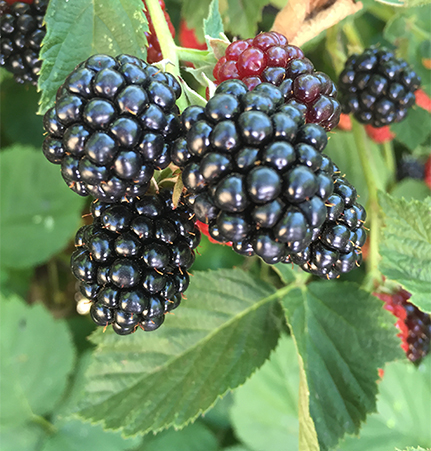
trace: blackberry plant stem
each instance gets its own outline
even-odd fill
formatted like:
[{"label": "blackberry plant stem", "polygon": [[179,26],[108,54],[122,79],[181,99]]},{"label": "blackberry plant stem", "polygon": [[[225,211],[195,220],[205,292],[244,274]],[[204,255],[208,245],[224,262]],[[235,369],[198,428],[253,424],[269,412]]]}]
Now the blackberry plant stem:
[{"label": "blackberry plant stem", "polygon": [[371,292],[377,286],[382,283],[382,276],[378,268],[380,259],[379,248],[380,230],[381,226],[380,209],[377,195],[378,189],[373,174],[373,170],[374,160],[367,136],[364,127],[354,119],[352,117],[352,129],[357,149],[359,155],[365,178],[369,194],[368,202],[369,222],[371,226],[369,242],[370,243],[367,265],[367,276],[364,282],[364,288]]},{"label": "blackberry plant stem", "polygon": [[[158,0],[146,0],[146,5],[150,14],[164,60],[165,59],[169,60],[172,64],[166,65],[166,70],[175,76],[180,78],[180,71],[176,45],[171,34],[162,9],[159,4]],[[188,105],[185,95],[182,93],[180,98],[176,102],[181,111],[185,109]]]},{"label": "blackberry plant stem", "polygon": [[210,52],[206,50],[202,50],[192,49],[181,47],[176,47],[176,52],[178,59],[192,63],[200,64],[204,63],[209,64],[213,64],[217,61],[214,57]]},{"label": "blackberry plant stem", "polygon": [[327,30],[326,37],[326,41],[327,43],[326,48],[331,58],[332,62],[337,74],[342,72],[345,63],[346,57],[345,53],[344,53],[340,39],[340,30],[337,24]]},{"label": "blackberry plant stem", "polygon": [[58,432],[56,427],[51,423],[43,417],[38,415],[33,414],[31,418],[32,422],[37,424],[41,426],[48,435],[52,435]]},{"label": "blackberry plant stem", "polygon": [[388,182],[388,186],[387,188],[391,189],[394,183],[395,183],[396,173],[396,165],[394,152],[392,142],[388,141],[383,143],[383,154],[387,168],[388,168],[390,175]]},{"label": "blackberry plant stem", "polygon": [[364,49],[364,46],[361,39],[359,34],[353,22],[352,21],[348,21],[343,27],[343,31],[347,38],[354,52],[362,53]]}]

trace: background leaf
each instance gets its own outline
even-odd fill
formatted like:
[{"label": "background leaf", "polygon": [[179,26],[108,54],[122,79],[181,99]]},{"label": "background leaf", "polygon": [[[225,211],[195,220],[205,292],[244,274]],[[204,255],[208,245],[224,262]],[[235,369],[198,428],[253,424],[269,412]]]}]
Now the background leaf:
[{"label": "background leaf", "polygon": [[299,352],[303,360],[309,391],[310,413],[315,425],[321,451],[333,448],[345,433],[358,433],[360,425],[368,413],[375,410],[375,399],[377,391],[378,368],[383,367],[386,362],[402,355],[391,315],[384,311],[380,301],[352,283],[314,282],[304,288],[291,291],[283,300],[287,318]]},{"label": "background leaf", "polygon": [[423,125],[430,122],[431,118],[430,114],[425,110],[417,106],[410,109],[406,119],[399,123],[391,125],[391,129],[396,135],[396,139],[406,145],[410,150],[414,150],[418,146],[423,143],[430,133],[430,128]]},{"label": "background leaf", "polygon": [[224,16],[225,22],[225,28],[233,34],[242,38],[250,38],[255,36],[258,32],[258,24],[262,18],[262,8],[268,3],[267,0],[227,0],[227,7],[228,15]]},{"label": "background leaf", "polygon": [[403,199],[396,199],[385,193],[379,193],[379,201],[385,216],[385,227],[383,233],[383,238],[380,244],[380,252],[382,259],[379,267],[383,274],[390,279],[399,283],[412,294],[410,301],[426,312],[431,313],[431,299],[429,293],[431,281],[431,204],[414,200],[408,202]]},{"label": "background leaf", "polygon": [[209,11],[208,16],[203,22],[204,32],[205,36],[207,35],[213,38],[220,38],[220,33],[224,32],[223,24],[221,16],[219,12],[219,4],[218,0],[212,0],[212,1],[209,7]]},{"label": "background leaf", "polygon": [[220,395],[244,382],[247,377],[268,358],[278,339],[281,313],[272,288],[238,269],[204,273],[196,272],[187,292],[187,298],[172,318],[168,318],[161,329],[151,334],[145,334],[140,331],[130,336],[119,337],[110,329],[105,333],[95,333],[91,340],[99,346],[94,354],[94,359],[88,371],[84,397],[78,409],[79,417],[103,422],[108,429],[122,429],[125,435],[155,431],[171,426],[181,427],[209,408]]},{"label": "background leaf", "polygon": [[42,44],[40,55],[43,62],[39,78],[39,87],[42,91],[39,113],[43,114],[52,105],[57,91],[69,73],[80,63],[92,55],[98,53],[104,53],[113,56],[123,53],[130,54],[141,58],[145,58],[146,39],[144,34],[148,29],[147,21],[143,12],[143,5],[142,0],[75,0],[68,2],[61,0],[50,0],[45,19],[47,32]]},{"label": "background leaf", "polygon": [[389,364],[385,369],[383,378],[379,383],[379,392],[377,406],[378,413],[371,415],[362,429],[359,438],[349,436],[339,447],[339,451],[385,451],[396,448],[403,449],[410,446],[421,446],[428,449],[431,447],[431,431],[429,427],[431,419],[430,407],[431,403],[431,388],[429,383],[431,375],[431,360],[429,355],[418,369],[406,360]]},{"label": "background leaf", "polygon": [[[0,319],[1,367],[2,381],[1,392],[2,405],[0,423],[3,428],[13,423],[15,427],[33,420],[34,415],[40,416],[49,412],[54,407],[61,397],[66,386],[67,376],[72,369],[74,360],[74,349],[68,329],[64,321],[56,320],[40,305],[30,307],[24,304],[16,295],[7,299],[0,296],[2,314]],[[28,428],[27,434],[34,435],[32,429]],[[42,326],[44,334],[38,333]]]},{"label": "background leaf", "polygon": [[45,261],[51,256],[63,249],[72,238],[80,223],[80,216],[85,200],[70,190],[63,181],[59,169],[47,161],[41,151],[28,146],[15,145],[0,152],[0,221],[2,236],[0,243],[0,253],[3,266],[18,268],[29,267]]},{"label": "background leaf", "polygon": [[253,451],[282,451],[298,449],[298,398],[299,376],[298,356],[292,338],[284,335],[280,339],[276,349],[271,355],[270,359],[241,387],[234,392],[234,404],[231,411],[232,422],[236,435]]}]

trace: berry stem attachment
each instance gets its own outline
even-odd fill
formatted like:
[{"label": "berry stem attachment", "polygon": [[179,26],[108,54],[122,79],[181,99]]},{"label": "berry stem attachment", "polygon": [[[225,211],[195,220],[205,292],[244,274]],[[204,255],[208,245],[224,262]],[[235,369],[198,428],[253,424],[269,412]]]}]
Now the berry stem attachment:
[{"label": "berry stem attachment", "polygon": [[364,288],[370,292],[377,286],[381,285],[382,281],[382,276],[378,268],[380,259],[379,248],[380,230],[381,226],[380,209],[377,196],[378,190],[373,174],[374,159],[364,127],[354,119],[352,117],[352,129],[357,149],[359,155],[365,178],[369,194],[368,205],[369,216],[371,225],[370,236],[370,248],[367,265],[367,276],[364,282]]},{"label": "berry stem attachment", "polygon": [[[150,14],[160,47],[164,59],[169,60],[172,64],[167,64],[166,69],[176,77],[180,76],[179,62],[175,43],[171,34],[162,9],[159,4],[158,0],[146,0],[146,5]],[[177,101],[177,105],[182,111],[189,105],[183,92]]]}]

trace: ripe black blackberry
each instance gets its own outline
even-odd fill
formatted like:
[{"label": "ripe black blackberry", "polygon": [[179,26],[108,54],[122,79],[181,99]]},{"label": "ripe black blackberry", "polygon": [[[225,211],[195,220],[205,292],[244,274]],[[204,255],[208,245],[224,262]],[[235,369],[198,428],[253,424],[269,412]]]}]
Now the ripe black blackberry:
[{"label": "ripe black blackberry", "polygon": [[415,102],[414,92],[420,87],[420,78],[411,68],[405,60],[395,57],[393,53],[387,49],[371,47],[365,50],[361,55],[355,54],[349,57],[339,78],[339,90],[344,113],[352,113],[359,122],[366,124],[370,124],[374,127],[380,127],[402,121],[407,114],[408,110]]},{"label": "ripe black blackberry", "polygon": [[63,178],[72,190],[83,196],[90,195],[103,201],[114,202],[125,196],[131,197],[145,194],[155,169],[165,169],[170,163],[169,153],[172,142],[178,135],[181,128],[175,103],[181,93],[181,88],[175,77],[156,68],[133,56],[120,55],[115,58],[105,55],[93,55],[72,72],[58,91],[55,106],[47,111],[44,117],[44,126],[48,134],[43,145],[43,151],[47,159],[53,163],[60,164]]},{"label": "ripe black blackberry", "polygon": [[230,79],[237,79],[243,81],[247,86],[251,90],[263,82],[268,82],[280,87],[286,103],[298,107],[303,114],[307,122],[318,124],[327,130],[334,128],[339,123],[341,108],[337,98],[337,90],[335,85],[325,73],[315,71],[313,64],[304,54],[300,48],[288,44],[287,38],[278,32],[265,32],[257,35],[254,39],[238,40],[233,42],[226,48],[225,55],[219,59],[213,70],[216,85]]},{"label": "ripe black blackberry", "polygon": [[4,0],[0,0],[0,10],[1,36],[0,65],[13,74],[16,81],[20,83],[29,82],[36,86],[41,64],[39,58],[40,46],[46,32],[43,22],[44,17],[49,0],[35,0],[30,4],[22,2],[18,2],[8,5]]},{"label": "ripe black blackberry", "polygon": [[398,162],[397,167],[397,179],[401,180],[405,178],[411,178],[420,180],[424,180],[425,176],[425,163],[411,155],[405,153]]},{"label": "ripe black blackberry", "polygon": [[141,197],[112,204],[95,201],[92,206],[93,224],[82,227],[77,233],[75,240],[76,249],[71,258],[71,270],[80,283],[80,293],[92,303],[90,313],[94,322],[102,327],[112,323],[115,332],[121,335],[131,334],[139,327],[149,332],[156,329],[164,322],[164,314],[176,308],[180,304],[182,295],[189,285],[188,271],[195,259],[194,250],[200,242],[200,232],[195,224],[191,210],[182,204],[173,210],[171,190],[163,190],[158,194],[147,194]]},{"label": "ripe black blackberry", "polygon": [[362,227],[365,216],[364,208],[356,203],[356,189],[338,176],[338,170],[327,156],[321,153],[327,144],[327,135],[323,128],[315,124],[305,124],[302,112],[292,105],[285,105],[281,89],[269,83],[261,83],[251,91],[239,79],[222,82],[205,108],[194,106],[185,109],[181,118],[186,135],[177,139],[173,146],[171,156],[173,163],[183,168],[182,179],[189,194],[186,200],[193,208],[198,220],[209,225],[209,235],[218,242],[232,242],[233,249],[238,253],[249,256],[256,254],[269,264],[292,261],[311,273],[327,278],[337,277],[341,272],[348,272],[361,262],[360,249],[366,238]]}]

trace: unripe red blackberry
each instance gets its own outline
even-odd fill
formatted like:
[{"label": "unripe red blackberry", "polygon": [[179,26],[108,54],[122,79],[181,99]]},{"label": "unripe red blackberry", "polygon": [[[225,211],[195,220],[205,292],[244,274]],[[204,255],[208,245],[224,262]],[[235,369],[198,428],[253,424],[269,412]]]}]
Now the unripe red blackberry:
[{"label": "unripe red blackberry", "polygon": [[16,2],[9,6],[4,0],[0,0],[1,47],[0,52],[0,65],[13,74],[16,81],[20,83],[28,82],[36,86],[41,64],[39,58],[40,46],[46,32],[43,22],[46,9],[48,4],[48,0],[35,0],[30,4],[22,2]]},{"label": "unripe red blackberry", "polygon": [[235,41],[228,46],[224,55],[217,63],[213,71],[216,85],[228,79],[238,79],[243,81],[247,86],[251,90],[261,83],[266,82],[279,86],[283,94],[284,101],[297,107],[303,112],[306,122],[318,124],[327,130],[334,128],[339,122],[341,109],[337,99],[337,91],[335,85],[327,75],[322,72],[316,72],[312,63],[298,47],[288,44],[287,38],[277,32],[266,32],[258,35],[253,39]]},{"label": "unripe red blackberry", "polygon": [[238,253],[250,256],[256,254],[269,264],[292,261],[311,273],[327,278],[337,277],[341,273],[349,271],[361,262],[360,249],[366,240],[362,226],[365,219],[365,211],[356,201],[356,190],[346,181],[338,176],[338,170],[327,156],[322,153],[327,143],[327,135],[323,128],[315,124],[306,124],[300,110],[293,106],[285,104],[280,88],[268,83],[261,83],[251,91],[240,80],[229,80],[221,83],[205,108],[193,106],[183,112],[181,119],[186,135],[177,139],[172,148],[171,158],[173,163],[183,168],[182,181],[189,194],[184,198],[192,206],[198,220],[207,225],[211,238],[219,242],[232,242],[232,248]]},{"label": "unripe red blackberry", "polygon": [[409,302],[411,294],[405,290],[401,289],[393,294],[379,293],[373,293],[386,304],[384,308],[389,311],[398,318],[396,325],[400,331],[398,335],[402,341],[401,345],[406,354],[407,358],[412,362],[418,364],[430,352],[431,330],[431,316],[419,310],[416,306]]},{"label": "unripe red blackberry", "polygon": [[171,144],[180,132],[178,109],[175,103],[181,92],[180,85],[171,74],[161,72],[156,68],[133,56],[120,55],[115,58],[105,55],[93,55],[72,72],[58,91],[55,106],[47,111],[44,117],[44,126],[48,134],[43,145],[44,154],[50,162],[61,165],[62,176],[72,190],[83,196],[90,195],[105,202],[114,202],[125,196],[131,197],[145,194],[155,169],[165,169],[170,163],[169,153]]},{"label": "unripe red blackberry", "polygon": [[[154,27],[152,20],[150,16],[146,7],[145,6],[144,12],[148,21],[149,31],[144,34],[147,38],[147,62],[151,64],[161,61],[163,57],[160,46]],[[165,4],[163,0],[158,0],[159,4],[162,9],[172,37],[175,37],[175,29],[172,23],[168,14],[165,9]]]},{"label": "unripe red blackberry", "polygon": [[191,211],[182,204],[173,210],[171,190],[163,190],[158,194],[147,194],[141,197],[112,204],[95,201],[92,206],[93,223],[78,230],[75,240],[76,249],[71,258],[71,270],[80,283],[80,293],[92,303],[90,313],[94,322],[102,327],[112,323],[115,332],[121,335],[131,334],[139,327],[147,331],[156,330],[164,322],[164,315],[180,305],[182,293],[187,289],[189,282],[188,272],[195,259],[194,250],[200,243],[200,232],[195,224]]},{"label": "unripe red blackberry", "polygon": [[395,57],[394,53],[384,48],[371,47],[365,50],[361,55],[355,54],[349,57],[339,78],[340,99],[344,113],[352,113],[359,122],[366,124],[370,124],[374,127],[382,127],[395,122],[400,122],[406,117],[408,110],[415,102],[414,92],[420,87],[420,78],[412,69],[405,60]]}]

